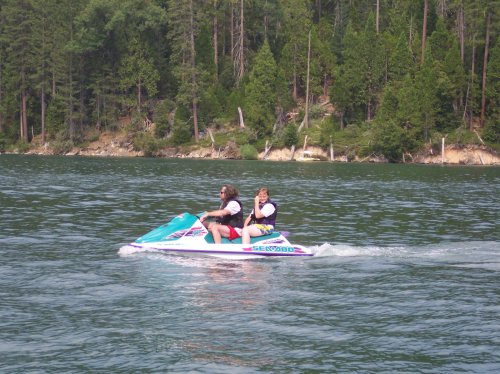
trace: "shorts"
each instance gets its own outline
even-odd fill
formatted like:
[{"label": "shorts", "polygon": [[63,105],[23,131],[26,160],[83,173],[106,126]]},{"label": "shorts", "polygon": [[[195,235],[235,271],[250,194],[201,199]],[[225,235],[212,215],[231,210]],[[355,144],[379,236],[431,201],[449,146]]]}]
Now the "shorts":
[{"label": "shorts", "polygon": [[255,227],[259,229],[261,231],[262,235],[268,235],[274,232],[274,227],[271,225],[259,224],[255,224]]},{"label": "shorts", "polygon": [[229,231],[229,235],[228,239],[232,241],[233,240],[237,238],[241,237],[241,233],[240,234],[237,230],[241,231],[241,229],[236,228],[236,229],[229,225],[225,225],[228,227]]}]

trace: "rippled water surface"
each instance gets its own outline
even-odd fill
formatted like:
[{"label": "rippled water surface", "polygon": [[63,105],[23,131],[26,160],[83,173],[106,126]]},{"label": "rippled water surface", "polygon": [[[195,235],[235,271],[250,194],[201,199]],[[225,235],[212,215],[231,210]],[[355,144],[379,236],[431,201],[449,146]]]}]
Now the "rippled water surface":
[{"label": "rippled water surface", "polygon": [[[0,155],[0,371],[8,373],[99,372],[189,372],[226,373],[276,372],[404,372],[413,373],[500,372],[500,168],[492,168],[229,161],[43,157]],[[248,213],[255,188],[266,184],[280,207],[279,228],[291,232],[290,241],[314,248],[314,258],[269,259],[236,261],[155,253],[118,254],[120,247],[185,210],[196,213],[218,207],[218,191],[222,183],[233,183],[239,188]]]}]

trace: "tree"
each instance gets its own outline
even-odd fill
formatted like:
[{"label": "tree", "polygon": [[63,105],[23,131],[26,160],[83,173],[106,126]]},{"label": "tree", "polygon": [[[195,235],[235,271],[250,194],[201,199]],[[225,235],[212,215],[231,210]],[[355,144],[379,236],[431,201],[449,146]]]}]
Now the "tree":
[{"label": "tree", "polygon": [[366,107],[366,118],[368,121],[372,120],[377,103],[377,99],[382,88],[383,84],[385,67],[384,66],[385,59],[384,56],[384,50],[379,36],[376,32],[373,13],[370,13],[362,36],[361,45],[361,56],[364,61],[363,65],[366,69],[363,74],[365,87],[363,89],[363,94],[364,98],[363,102]]},{"label": "tree", "polygon": [[154,65],[152,59],[147,57],[148,54],[144,47],[144,44],[141,44],[137,38],[133,38],[128,45],[129,54],[123,58],[120,70],[121,82],[120,82],[123,89],[127,89],[135,86],[137,99],[137,111],[141,113],[141,106],[142,102],[141,98],[144,87],[150,96],[154,96],[157,92],[157,85],[159,78],[159,74]]},{"label": "tree", "polygon": [[292,86],[292,96],[296,102],[299,96],[299,90],[304,91],[306,82],[307,66],[308,36],[311,26],[311,15],[305,0],[282,0],[281,3],[283,10],[283,26],[285,30],[286,41],[282,51],[280,66],[284,68],[285,73]]},{"label": "tree", "polygon": [[485,43],[483,64],[482,85],[481,113],[480,120],[480,124],[482,128],[485,122],[486,110],[486,95],[487,75],[488,55],[489,51],[490,39],[490,32],[491,12],[488,8],[486,14],[486,28]]},{"label": "tree", "polygon": [[350,23],[347,27],[342,43],[344,47],[342,56],[343,64],[339,67],[339,71],[337,75],[337,79],[334,81],[330,90],[330,97],[335,106],[340,118],[340,128],[344,127],[345,114],[352,116],[356,114],[355,110],[363,103],[363,91],[364,83],[363,78],[365,73],[368,69],[366,65],[366,61],[362,58],[359,46],[361,42],[360,34],[355,31]]},{"label": "tree", "polygon": [[419,114],[420,120],[418,124],[423,129],[424,139],[428,140],[430,136],[430,131],[433,127],[436,121],[436,108],[438,105],[436,90],[436,83],[438,80],[438,75],[435,69],[434,65],[428,52],[426,52],[427,57],[417,73],[415,79],[415,87],[418,93],[418,97],[415,102],[416,106],[415,111]]},{"label": "tree", "polygon": [[274,112],[276,104],[276,79],[278,71],[276,64],[268,43],[266,40],[256,56],[248,79],[248,83],[245,88],[246,100],[246,105],[245,109],[247,122],[252,129],[260,136],[265,136],[271,134],[274,121]]},{"label": "tree", "polygon": [[33,36],[34,32],[33,27],[34,17],[34,13],[31,1],[27,0],[7,0],[2,8],[3,32],[1,36],[2,44],[5,45],[6,58],[5,63],[5,72],[8,77],[6,83],[9,87],[8,90],[18,98],[18,109],[16,110],[19,121],[19,138],[25,142],[28,142],[28,102],[29,90],[32,85],[30,81],[34,68],[33,64],[35,60],[33,56],[34,52]]},{"label": "tree", "polygon": [[413,66],[413,62],[412,55],[406,40],[406,36],[402,33],[401,33],[397,42],[396,48],[392,53],[389,59],[388,73],[389,77],[389,81],[396,81],[401,80],[404,76],[410,72]]},{"label": "tree", "polygon": [[173,50],[177,51],[171,55],[171,61],[176,67],[174,73],[179,83],[177,98],[179,105],[190,106],[193,122],[195,142],[199,141],[198,118],[198,106],[200,94],[200,88],[198,84],[198,78],[201,72],[196,65],[196,57],[195,38],[199,28],[199,24],[194,5],[194,0],[184,0],[180,2],[169,0],[169,19],[172,27],[169,34],[171,40],[173,44]]},{"label": "tree", "polygon": [[486,123],[485,136],[486,140],[493,142],[497,142],[500,141],[500,45],[496,45],[491,51],[489,64],[488,67],[488,77],[486,94],[488,107],[490,108],[489,117]]},{"label": "tree", "polygon": [[422,42],[421,53],[422,51],[421,59],[421,63],[423,63],[426,49],[426,44],[427,28],[428,6],[428,0],[424,0],[423,22],[422,35]]},{"label": "tree", "polygon": [[453,99],[453,108],[455,113],[458,114],[462,109],[463,105],[462,103],[464,90],[466,83],[466,78],[464,69],[461,61],[459,48],[456,39],[451,41],[451,45],[444,58],[443,65],[443,69],[447,76],[450,82],[452,92],[449,92]]}]

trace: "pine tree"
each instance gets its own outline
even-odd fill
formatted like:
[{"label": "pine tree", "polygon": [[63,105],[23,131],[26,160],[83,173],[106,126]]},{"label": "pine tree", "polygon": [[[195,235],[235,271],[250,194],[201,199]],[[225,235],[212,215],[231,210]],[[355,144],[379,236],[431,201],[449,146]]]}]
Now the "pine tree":
[{"label": "pine tree", "polygon": [[436,122],[436,109],[438,105],[438,101],[436,89],[436,83],[438,80],[438,75],[435,69],[429,52],[430,48],[427,48],[426,54],[426,58],[417,73],[415,79],[415,88],[417,89],[418,95],[415,102],[415,110],[419,118],[417,125],[422,129],[425,141],[429,139],[431,130],[434,126]]},{"label": "pine tree", "polygon": [[450,82],[452,92],[449,93],[453,98],[453,107],[454,111],[457,115],[461,114],[463,107],[462,103],[464,91],[466,84],[466,76],[460,56],[460,51],[456,39],[453,39],[452,44],[448,51],[446,53],[443,63],[443,69],[447,76]]},{"label": "pine tree", "polygon": [[413,66],[413,61],[411,52],[408,46],[406,37],[404,33],[401,33],[397,42],[396,48],[392,53],[389,60],[388,73],[390,81],[396,81],[401,80],[404,76],[410,72]]},{"label": "pine tree", "polygon": [[380,37],[376,32],[373,13],[370,13],[365,28],[363,35],[362,33],[361,48],[362,57],[364,61],[363,66],[367,69],[363,72],[365,86],[363,89],[363,103],[366,107],[366,118],[369,122],[373,118],[377,104],[377,99],[383,86],[384,80],[385,62],[384,49],[382,45]]},{"label": "pine tree", "polygon": [[142,98],[143,90],[146,89],[149,96],[152,97],[157,93],[157,85],[159,78],[159,74],[155,67],[152,59],[148,57],[148,53],[143,44],[141,44],[137,38],[133,38],[128,45],[129,54],[122,59],[122,65],[120,69],[121,85],[123,89],[128,89],[131,87],[135,87],[137,99],[136,103],[138,112],[141,112]]},{"label": "pine tree", "polygon": [[176,1],[170,0],[168,14],[171,27],[169,35],[174,52],[171,56],[171,61],[176,67],[174,71],[179,84],[177,99],[178,104],[186,107],[190,106],[193,123],[195,141],[199,140],[198,119],[198,108],[200,96],[200,89],[198,79],[200,75],[200,71],[196,64],[196,53],[195,42],[199,27],[198,17],[195,6],[195,0],[184,0],[180,2]]},{"label": "pine tree", "polygon": [[496,45],[491,51],[490,60],[488,67],[487,98],[488,110],[489,116],[486,123],[485,130],[485,139],[492,142],[500,142],[500,45]]},{"label": "pine tree", "polygon": [[358,117],[356,111],[364,102],[364,98],[363,91],[365,86],[364,75],[368,69],[359,47],[361,42],[361,38],[358,33],[354,31],[350,23],[347,27],[342,43],[344,47],[342,56],[343,64],[339,67],[339,71],[337,77],[334,81],[330,90],[330,98],[335,106],[340,118],[340,127],[343,128],[346,116],[353,117]]},{"label": "pine tree", "polygon": [[247,122],[252,129],[256,132],[258,136],[264,136],[269,135],[272,131],[274,120],[274,112],[276,104],[276,80],[278,70],[267,40],[266,40],[256,56],[249,77],[248,83],[245,88],[246,100],[245,110],[246,114]]},{"label": "pine tree", "polygon": [[305,0],[282,0],[281,4],[284,15],[283,24],[285,30],[286,41],[282,51],[280,67],[282,66],[288,79],[292,86],[292,97],[297,101],[300,93],[305,93],[305,89],[307,68],[308,34],[312,26],[311,19],[311,15]]},{"label": "pine tree", "polygon": [[32,84],[31,79],[34,69],[33,63],[34,45],[33,33],[34,13],[31,1],[27,0],[6,0],[2,10],[3,31],[1,37],[1,42],[5,47],[6,58],[4,63],[5,69],[7,91],[14,95],[17,99],[17,107],[14,113],[19,120],[19,130],[17,134],[22,141],[28,142],[28,101],[29,91]]}]

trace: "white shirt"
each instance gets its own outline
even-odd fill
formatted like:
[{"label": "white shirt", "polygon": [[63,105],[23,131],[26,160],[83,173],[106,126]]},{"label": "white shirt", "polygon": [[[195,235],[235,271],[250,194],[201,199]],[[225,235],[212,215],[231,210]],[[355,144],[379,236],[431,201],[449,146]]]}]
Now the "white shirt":
[{"label": "white shirt", "polygon": [[[274,213],[275,212],[275,208],[273,204],[269,203],[266,203],[260,210],[264,217],[268,217]],[[254,210],[252,210],[251,214],[255,213],[254,212]]]},{"label": "white shirt", "polygon": [[231,215],[233,215],[239,212],[241,209],[240,205],[235,201],[233,200],[228,203],[228,204],[224,209],[228,210],[229,211]]}]

